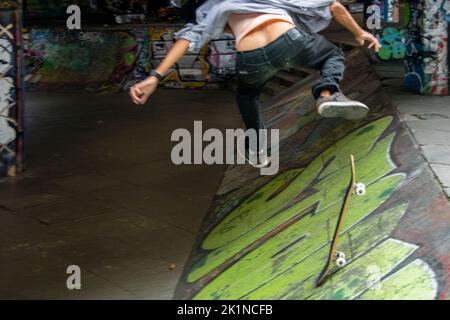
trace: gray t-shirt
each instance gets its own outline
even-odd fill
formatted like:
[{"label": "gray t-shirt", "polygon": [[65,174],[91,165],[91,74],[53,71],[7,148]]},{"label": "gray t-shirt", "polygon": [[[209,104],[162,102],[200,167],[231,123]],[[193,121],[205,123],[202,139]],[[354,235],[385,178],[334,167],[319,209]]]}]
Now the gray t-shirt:
[{"label": "gray t-shirt", "polygon": [[175,39],[187,39],[190,43],[189,52],[198,52],[205,43],[221,35],[223,32],[231,13],[258,13],[289,14],[293,19],[297,26],[309,32],[317,32],[326,28],[329,24],[332,18],[330,10],[330,5],[336,0],[255,0],[251,1],[247,0],[208,0],[196,10],[196,24],[189,23],[182,29],[175,34]]}]

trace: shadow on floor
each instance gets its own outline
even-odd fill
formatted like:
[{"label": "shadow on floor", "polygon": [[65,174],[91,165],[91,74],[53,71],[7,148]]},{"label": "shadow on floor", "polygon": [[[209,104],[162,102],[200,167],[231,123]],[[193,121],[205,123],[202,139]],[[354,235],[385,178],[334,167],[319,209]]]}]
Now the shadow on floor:
[{"label": "shadow on floor", "polygon": [[[235,107],[233,93],[226,91],[201,91],[159,90],[147,106],[139,107],[131,105],[126,94],[107,95],[30,93],[27,97],[27,171],[18,177],[0,180],[1,249],[0,254],[0,299],[170,299],[203,218],[218,186],[225,168],[221,166],[174,166],[170,160],[171,143],[170,136],[174,129],[185,128],[192,130],[194,120],[203,120],[204,127],[233,128],[240,126],[240,118]],[[66,268],[72,264],[80,266],[82,274],[82,290],[69,291],[66,286]]]}]

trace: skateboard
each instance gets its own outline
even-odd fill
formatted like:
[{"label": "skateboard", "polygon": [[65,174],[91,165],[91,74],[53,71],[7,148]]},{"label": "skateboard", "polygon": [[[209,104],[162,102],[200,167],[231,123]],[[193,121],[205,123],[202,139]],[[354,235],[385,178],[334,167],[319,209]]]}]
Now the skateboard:
[{"label": "skateboard", "polygon": [[344,253],[336,250],[339,241],[339,237],[343,224],[345,216],[348,210],[349,204],[353,193],[359,196],[363,196],[366,192],[366,188],[364,184],[355,182],[356,178],[356,172],[354,156],[352,154],[350,157],[350,163],[351,175],[349,184],[347,188],[344,200],[339,214],[338,219],[329,251],[327,261],[324,267],[320,273],[316,281],[316,286],[320,286],[331,272],[333,261],[339,269],[346,265],[346,258]]}]

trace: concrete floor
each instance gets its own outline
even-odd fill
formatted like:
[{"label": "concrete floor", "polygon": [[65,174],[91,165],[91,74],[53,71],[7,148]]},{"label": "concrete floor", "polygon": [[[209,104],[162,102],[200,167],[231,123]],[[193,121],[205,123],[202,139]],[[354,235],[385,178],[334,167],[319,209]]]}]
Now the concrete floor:
[{"label": "concrete floor", "polygon": [[403,120],[406,122],[417,144],[421,150],[422,154],[432,170],[450,201],[450,96],[429,96],[416,94],[406,90],[404,87],[404,66],[397,62],[382,62],[374,65],[374,67],[384,86],[383,90],[386,92],[390,99],[397,107]]},{"label": "concrete floor", "polygon": [[[105,95],[32,93],[27,95],[27,171],[21,176],[0,181],[0,299],[170,299],[203,218],[219,184],[225,167],[221,166],[174,166],[170,160],[171,147],[170,136],[173,130],[179,128],[193,128],[193,120],[203,120],[204,127],[233,128],[240,126],[240,117],[235,107],[233,94],[228,91],[185,91],[160,89],[145,108],[131,105],[126,94]],[[66,288],[66,270],[69,265],[80,265],[82,289],[71,291]],[[168,267],[172,264],[177,267],[173,270]]]},{"label": "concrete floor", "polygon": [[402,117],[406,122],[431,169],[440,183],[446,195],[450,198],[450,96],[426,96],[414,94],[400,88],[385,88],[391,100],[397,107]]}]

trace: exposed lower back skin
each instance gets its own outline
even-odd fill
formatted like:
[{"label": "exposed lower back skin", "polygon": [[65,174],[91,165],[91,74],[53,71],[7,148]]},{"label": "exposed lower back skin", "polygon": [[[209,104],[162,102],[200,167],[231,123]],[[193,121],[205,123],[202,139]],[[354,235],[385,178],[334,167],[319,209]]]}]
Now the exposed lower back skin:
[{"label": "exposed lower back skin", "polygon": [[264,47],[278,38],[289,30],[295,27],[294,25],[288,22],[279,20],[271,20],[257,27],[250,32],[238,43],[236,47],[237,51],[247,51],[256,49]]}]

